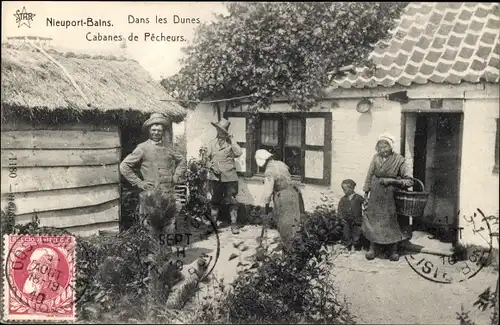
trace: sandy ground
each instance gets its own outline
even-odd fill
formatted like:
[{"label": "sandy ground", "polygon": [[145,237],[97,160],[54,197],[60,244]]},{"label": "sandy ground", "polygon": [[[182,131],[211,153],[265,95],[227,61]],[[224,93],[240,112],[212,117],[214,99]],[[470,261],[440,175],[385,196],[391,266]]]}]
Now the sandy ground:
[{"label": "sandy ground", "polygon": [[[350,304],[350,309],[359,324],[459,324],[456,313],[460,311],[462,303],[466,310],[472,310],[470,315],[477,325],[484,324],[489,324],[489,313],[478,311],[471,306],[481,292],[489,286],[495,286],[498,273],[491,268],[485,268],[474,277],[464,282],[451,284],[438,284],[422,278],[411,269],[403,257],[397,262],[392,262],[386,259],[365,260],[364,252],[344,252],[336,257],[332,274],[332,281],[336,282],[341,294],[345,296]],[[236,276],[242,264],[251,264],[253,255],[257,246],[256,238],[260,235],[260,226],[245,226],[239,235],[232,235],[229,229],[223,229],[219,232],[220,250],[220,256],[212,274],[219,279],[223,278],[225,283],[230,283]],[[205,240],[195,244],[196,249],[204,251],[213,256],[216,245],[215,235]],[[197,299],[203,299],[214,286],[210,284],[204,284]],[[278,236],[276,231],[269,230],[267,236],[269,241]],[[418,254],[413,257],[418,258],[425,254]]]},{"label": "sandy ground", "polygon": [[[472,310],[470,314],[472,320],[478,324],[489,324],[489,313],[478,311],[471,306],[476,300],[477,296],[490,286],[494,288],[498,274],[489,268],[485,268],[474,277],[461,283],[445,284],[434,283],[423,278],[411,269],[403,258],[396,263],[385,259],[366,260],[362,251],[336,257],[334,281],[338,284],[340,292],[346,296],[351,305],[351,311],[357,318],[357,323],[362,324],[459,324],[456,313],[460,311],[462,303],[466,311]],[[424,254],[418,254],[414,257],[418,257]]]}]

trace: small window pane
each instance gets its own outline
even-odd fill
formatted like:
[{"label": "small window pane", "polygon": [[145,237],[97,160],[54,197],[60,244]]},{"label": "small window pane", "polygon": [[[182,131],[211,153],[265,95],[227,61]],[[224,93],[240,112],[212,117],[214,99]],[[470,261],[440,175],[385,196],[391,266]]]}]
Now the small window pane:
[{"label": "small window pane", "polygon": [[302,141],[302,126],[303,128],[302,121],[299,119],[287,119],[286,124],[287,125],[286,132],[286,140],[285,144],[286,146],[290,146],[301,147]]},{"label": "small window pane", "polygon": [[261,122],[261,144],[266,145],[278,145],[279,138],[278,129],[278,120],[263,119]]},{"label": "small window pane", "polygon": [[285,150],[285,157],[284,161],[285,163],[289,168],[290,173],[293,175],[301,175],[302,168],[301,163],[301,150],[300,148],[292,147],[286,147]]}]

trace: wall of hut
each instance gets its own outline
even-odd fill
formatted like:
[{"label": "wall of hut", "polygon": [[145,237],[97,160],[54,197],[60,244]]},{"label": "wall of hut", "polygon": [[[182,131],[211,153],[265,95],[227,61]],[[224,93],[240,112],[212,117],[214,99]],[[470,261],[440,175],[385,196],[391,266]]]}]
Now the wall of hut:
[{"label": "wall of hut", "polygon": [[120,214],[120,182],[119,165],[121,156],[120,133],[117,127],[102,127],[80,124],[49,126],[37,126],[18,124],[2,125],[1,140],[1,176],[2,210],[5,210],[9,202],[15,206],[14,215],[17,223],[29,223],[36,213],[42,226],[64,228],[73,233],[84,236],[94,234],[100,230],[111,231],[118,231]]}]

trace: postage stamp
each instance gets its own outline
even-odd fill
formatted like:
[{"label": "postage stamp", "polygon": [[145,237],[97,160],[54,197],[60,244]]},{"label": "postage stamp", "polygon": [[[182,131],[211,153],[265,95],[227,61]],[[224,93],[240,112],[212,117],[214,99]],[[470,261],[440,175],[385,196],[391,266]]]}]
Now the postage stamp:
[{"label": "postage stamp", "polygon": [[[491,256],[493,249],[493,241],[492,228],[488,218],[480,209],[470,218],[463,216],[466,225],[470,225],[475,236],[481,237],[485,244],[480,247],[474,247],[469,250],[465,249],[456,249],[452,254],[447,256],[441,255],[422,254],[419,256],[410,255],[405,257],[408,264],[417,274],[426,279],[433,282],[445,284],[457,283],[465,281],[474,277],[484,268]],[[460,237],[464,227],[456,228]],[[440,232],[435,230],[434,232]]]},{"label": "postage stamp", "polygon": [[76,263],[75,242],[74,236],[22,235],[6,235],[4,249],[5,263],[4,268],[7,281],[4,282],[4,319],[9,320],[48,320],[52,321],[75,320],[75,298],[76,294],[75,285],[75,267]]}]

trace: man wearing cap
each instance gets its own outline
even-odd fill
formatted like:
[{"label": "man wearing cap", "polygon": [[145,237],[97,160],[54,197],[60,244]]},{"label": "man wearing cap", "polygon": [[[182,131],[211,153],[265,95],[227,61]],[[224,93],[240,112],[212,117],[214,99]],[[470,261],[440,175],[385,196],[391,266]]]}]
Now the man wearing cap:
[{"label": "man wearing cap", "polygon": [[238,192],[238,177],[236,171],[235,158],[242,156],[242,150],[240,146],[232,141],[228,131],[230,124],[229,120],[221,119],[218,123],[210,122],[217,130],[217,137],[209,142],[207,149],[207,153],[209,160],[209,166],[210,170],[208,176],[211,198],[211,216],[214,222],[218,225],[217,218],[223,201],[229,205],[229,209],[231,220],[231,228],[233,234],[238,234],[237,221],[238,203],[235,198]]},{"label": "man wearing cap", "polygon": [[[149,132],[149,139],[139,144],[132,153],[125,158],[120,165],[120,172],[128,182],[142,190],[139,199],[139,214],[144,216],[147,203],[156,201],[148,199],[152,194],[160,191],[167,201],[173,202],[174,184],[180,182],[183,178],[186,167],[186,161],[184,157],[174,152],[171,143],[166,143],[165,134],[170,128],[171,123],[169,119],[162,114],[157,113],[153,113],[149,119],[143,125],[143,131]],[[140,166],[140,170],[142,179],[134,172],[133,168]],[[176,203],[177,209],[179,209],[178,203]]]}]

